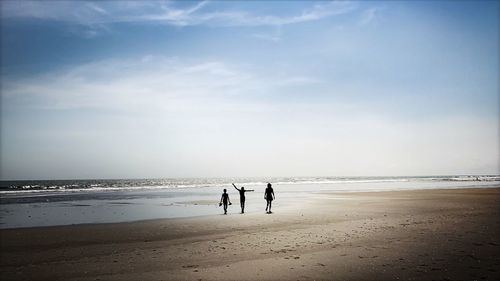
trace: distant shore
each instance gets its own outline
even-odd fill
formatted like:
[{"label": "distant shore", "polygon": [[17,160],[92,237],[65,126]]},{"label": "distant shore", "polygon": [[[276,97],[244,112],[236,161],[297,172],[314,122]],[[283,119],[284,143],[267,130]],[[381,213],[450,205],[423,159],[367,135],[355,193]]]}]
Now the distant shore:
[{"label": "distant shore", "polygon": [[[266,215],[263,210],[248,214],[216,215],[200,217],[151,220],[127,223],[99,224],[11,229],[1,229],[1,280],[374,280],[500,280],[500,186],[495,188],[461,189],[344,193],[318,193],[306,203],[295,207],[274,208],[274,214]],[[238,201],[235,196],[233,204],[237,207]]]}]

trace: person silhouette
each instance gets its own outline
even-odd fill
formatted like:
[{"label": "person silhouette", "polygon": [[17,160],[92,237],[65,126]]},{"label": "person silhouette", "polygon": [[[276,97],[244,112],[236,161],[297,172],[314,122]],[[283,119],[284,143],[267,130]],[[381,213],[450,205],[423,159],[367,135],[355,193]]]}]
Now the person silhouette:
[{"label": "person silhouette", "polygon": [[242,186],[241,189],[239,189],[237,188],[234,183],[232,184],[237,191],[239,191],[240,197],[240,201],[241,211],[242,215],[244,213],[245,203],[245,192],[252,192],[255,190],[245,190],[244,186],[243,188]]},{"label": "person silhouette", "polygon": [[224,189],[221,198],[221,202],[220,200],[219,206],[224,205],[224,212],[225,216],[227,214],[227,210],[228,204],[229,202],[229,205],[232,205],[231,200],[230,202],[229,196],[226,189]]},{"label": "person silhouette", "polygon": [[265,190],[264,198],[267,202],[266,208],[266,212],[269,214],[272,213],[271,210],[272,202],[275,198],[274,192],[271,184],[269,183],[268,182],[267,187]]}]

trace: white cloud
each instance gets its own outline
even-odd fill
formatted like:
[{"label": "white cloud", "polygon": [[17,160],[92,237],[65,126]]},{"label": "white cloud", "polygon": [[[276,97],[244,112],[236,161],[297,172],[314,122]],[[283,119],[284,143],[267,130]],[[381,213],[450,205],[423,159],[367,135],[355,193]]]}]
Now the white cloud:
[{"label": "white cloud", "polygon": [[364,10],[359,21],[359,24],[362,25],[366,25],[376,21],[378,19],[381,9],[379,8],[371,8]]},{"label": "white cloud", "polygon": [[240,102],[238,98],[244,98],[246,103],[254,96],[260,94],[278,92],[281,87],[303,85],[318,82],[312,77],[285,74],[275,75],[257,74],[240,66],[219,61],[189,61],[148,55],[135,59],[110,59],[67,68],[35,77],[17,80],[3,80],[3,93],[6,105],[24,108],[68,109],[73,108],[95,108],[109,110],[137,111],[138,107],[148,109],[144,112],[166,111],[178,111],[195,104],[211,102],[223,106],[220,102]]},{"label": "white cloud", "polygon": [[180,26],[205,25],[226,26],[279,26],[318,20],[335,15],[347,13],[354,9],[354,5],[350,2],[332,2],[317,4],[291,15],[275,15],[269,14],[265,15],[255,14],[251,12],[228,8],[226,3],[217,3],[223,7],[209,10],[204,8],[214,4],[207,1],[199,2],[186,7],[179,7],[170,2],[156,1],[152,2],[146,1],[110,1],[98,2],[76,1],[2,1],[2,18],[33,18],[43,20],[52,20],[76,24],[90,28],[96,25],[100,25],[124,22],[153,23],[159,23]]},{"label": "white cloud", "polygon": [[319,79],[310,77],[302,76],[297,76],[295,77],[291,77],[278,80],[274,83],[277,85],[284,86],[289,86],[308,85],[315,84],[323,82]]},{"label": "white cloud", "polygon": [[354,5],[349,2],[329,2],[325,4],[317,4],[310,8],[302,11],[297,15],[284,16],[266,15],[257,15],[246,12],[238,11],[233,11],[213,12],[199,15],[192,18],[192,24],[203,23],[219,25],[240,26],[280,26],[305,22],[318,20],[332,16],[347,13],[354,9]]},{"label": "white cloud", "polygon": [[[295,102],[281,99],[291,87],[307,89],[313,83],[328,83],[311,77],[273,72],[262,73],[248,67],[215,60],[193,61],[147,55],[136,59],[110,59],[64,69],[36,77],[13,81],[2,81],[2,141],[4,177],[22,177],[38,175],[41,165],[44,169],[40,177],[81,177],[81,172],[106,177],[228,176],[315,175],[389,175],[491,173],[498,170],[498,120],[466,116],[447,116],[433,119],[411,120],[396,118],[380,108],[371,108],[369,103],[356,100],[342,104],[332,100],[306,101]],[[331,83],[324,87],[330,91],[339,90]],[[314,95],[314,90],[305,90],[306,95]],[[64,163],[65,172],[61,175],[61,163]],[[28,159],[40,159],[34,163]],[[94,163],[106,163],[98,167]]]},{"label": "white cloud", "polygon": [[96,11],[96,12],[104,15],[108,15],[109,14],[106,10],[94,3],[90,2],[85,4],[89,7],[89,9]]},{"label": "white cloud", "polygon": [[214,26],[275,27],[277,31],[272,33],[254,33],[250,36],[259,39],[274,42],[279,42],[282,36],[280,27],[288,25],[315,21],[337,15],[348,13],[356,9],[356,5],[351,2],[342,1],[322,2],[312,5],[308,8],[298,9],[287,14],[261,14],[232,7],[230,2],[211,2],[207,1],[197,2],[143,1],[2,1],[0,16],[5,19],[14,18],[56,21],[66,23],[70,32],[86,38],[92,38],[112,32],[113,25],[123,23],[160,24],[174,26],[196,26],[201,25]]},{"label": "white cloud", "polygon": [[268,41],[275,42],[277,42],[281,41],[281,36],[271,35],[272,34],[255,33],[256,34],[252,34],[252,37],[263,40]]},{"label": "white cloud", "polygon": [[256,33],[252,34],[252,37],[263,40],[273,42],[277,42],[281,41],[282,37],[282,30],[281,26],[277,26],[274,31],[275,32],[269,33]]},{"label": "white cloud", "polygon": [[195,19],[193,14],[204,7],[208,2],[204,1],[196,4],[190,7],[182,9],[180,8],[176,8],[172,5],[165,4],[161,5],[161,11],[141,13],[143,14],[136,16],[128,17],[128,15],[122,15],[120,20],[124,21],[135,22],[133,21],[142,22],[161,22],[174,25],[194,25],[199,24]]}]

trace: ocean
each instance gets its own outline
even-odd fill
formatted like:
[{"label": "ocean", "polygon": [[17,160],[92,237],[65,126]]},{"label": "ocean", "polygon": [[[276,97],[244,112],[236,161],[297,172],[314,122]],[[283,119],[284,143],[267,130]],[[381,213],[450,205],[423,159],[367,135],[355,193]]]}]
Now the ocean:
[{"label": "ocean", "polygon": [[454,176],[390,177],[290,177],[246,178],[196,178],[154,179],[57,180],[0,181],[0,228],[10,228],[95,223],[109,223],[168,218],[200,216],[222,214],[218,204],[223,188],[227,189],[231,199],[234,203],[229,210],[230,214],[239,212],[239,194],[232,186],[233,181],[238,187],[244,186],[255,191],[247,193],[246,213],[264,211],[263,192],[268,182],[272,183],[276,196],[273,207],[276,211],[282,208],[298,208],[322,193],[338,193],[353,192],[459,188],[487,188],[500,186],[500,175],[458,175]]},{"label": "ocean", "polygon": [[500,175],[461,175],[457,176],[439,176],[397,177],[265,177],[259,178],[255,177],[249,178],[187,178],[143,179],[96,179],[74,180],[32,180],[0,181],[0,194],[25,193],[44,191],[87,191],[120,190],[155,189],[208,187],[223,186],[231,186],[231,183],[237,182],[242,185],[263,185],[269,182],[276,184],[286,185],[301,184],[332,184],[355,183],[399,182],[491,182],[500,181]]}]

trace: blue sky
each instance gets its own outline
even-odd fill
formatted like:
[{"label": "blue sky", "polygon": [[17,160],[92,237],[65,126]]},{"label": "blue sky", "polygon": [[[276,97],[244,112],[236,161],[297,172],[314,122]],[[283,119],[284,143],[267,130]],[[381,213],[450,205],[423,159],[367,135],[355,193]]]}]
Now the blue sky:
[{"label": "blue sky", "polygon": [[499,4],[495,1],[357,1],[353,2],[269,1],[182,1],[129,2],[125,1],[2,1],[1,66],[2,97],[1,179],[186,177],[225,176],[315,176],[478,174],[499,172],[499,65],[498,48]]}]

